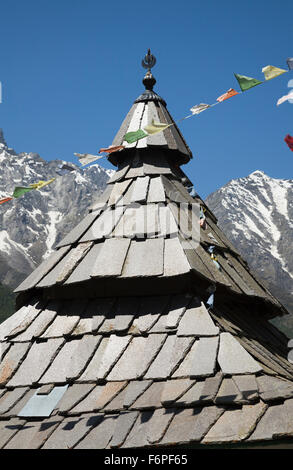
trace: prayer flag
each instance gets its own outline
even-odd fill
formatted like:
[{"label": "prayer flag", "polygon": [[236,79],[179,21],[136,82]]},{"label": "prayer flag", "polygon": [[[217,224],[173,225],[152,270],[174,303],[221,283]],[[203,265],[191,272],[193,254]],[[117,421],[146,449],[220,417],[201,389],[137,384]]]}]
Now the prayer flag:
[{"label": "prayer flag", "polygon": [[9,201],[13,199],[12,197],[8,197],[0,200],[0,204],[2,204]]},{"label": "prayer flag", "polygon": [[198,114],[209,108],[210,106],[209,104],[201,103],[198,105],[196,105],[191,108],[190,107],[190,111],[193,113],[191,114]]},{"label": "prayer flag", "polygon": [[269,80],[278,76],[282,74],[287,72],[286,70],[278,68],[274,66],[269,65],[262,68],[262,73],[263,71],[266,80]]},{"label": "prayer flag", "polygon": [[287,61],[287,63],[289,70],[293,70],[293,58],[288,58]]},{"label": "prayer flag", "polygon": [[262,83],[264,83],[254,78],[249,77],[237,74],[234,74],[237,80],[242,91],[245,91],[253,87]]},{"label": "prayer flag", "polygon": [[221,102],[230,98],[240,93],[237,92],[237,91],[231,88],[227,91],[227,92],[217,98],[217,101],[220,102]]},{"label": "prayer flag", "polygon": [[54,178],[51,179],[47,181],[44,181],[40,180],[39,182],[32,184],[30,184],[30,187],[33,189],[40,189],[47,185],[51,183],[56,179]]},{"label": "prayer flag", "polygon": [[170,124],[155,122],[153,118],[151,124],[148,125],[144,127],[144,129],[147,133],[152,135],[162,131],[170,126]]},{"label": "prayer flag", "polygon": [[95,155],[89,154],[84,154],[74,153],[74,155],[78,157],[79,160],[83,167],[89,163],[93,162],[102,158],[104,157],[102,156]]},{"label": "prayer flag", "polygon": [[61,164],[63,165],[58,165],[58,169],[59,167],[62,170],[66,170],[71,172],[76,170],[72,167],[66,164]]},{"label": "prayer flag", "polygon": [[30,191],[34,189],[33,187],[15,187],[12,197],[15,198],[21,197],[21,196]]},{"label": "prayer flag", "polygon": [[101,148],[99,151],[99,153],[104,153],[102,152],[109,153],[115,152],[121,150],[125,148],[126,147],[122,145],[120,146],[112,146],[112,145],[107,148]]},{"label": "prayer flag", "polygon": [[292,99],[293,101],[293,89],[289,94],[285,95],[282,97],[277,101],[277,105],[279,105],[286,101]]},{"label": "prayer flag", "polygon": [[293,151],[293,137],[288,134],[288,136],[287,134],[284,140],[287,144],[291,151]]},{"label": "prayer flag", "polygon": [[136,130],[138,131],[129,132],[125,134],[124,139],[126,141],[130,144],[131,144],[149,135],[141,129]]}]

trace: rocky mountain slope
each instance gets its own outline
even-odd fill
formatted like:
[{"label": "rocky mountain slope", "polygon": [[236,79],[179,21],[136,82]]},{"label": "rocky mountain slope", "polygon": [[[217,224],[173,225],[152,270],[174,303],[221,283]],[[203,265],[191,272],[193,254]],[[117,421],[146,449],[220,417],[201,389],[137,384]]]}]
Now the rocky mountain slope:
[{"label": "rocky mountain slope", "polygon": [[[259,277],[263,280],[275,296],[279,298],[286,307],[293,313],[293,184],[293,180],[284,180],[271,178],[261,171],[256,171],[246,177],[237,179],[231,181],[220,189],[208,196],[206,202],[218,219],[218,224],[231,240],[239,251]],[[293,319],[291,315],[281,321],[293,332]]]},{"label": "rocky mountain slope", "polygon": [[112,170],[107,170],[96,164],[84,169],[72,164],[76,170],[61,177],[56,173],[58,165],[66,162],[59,160],[46,161],[35,153],[17,153],[7,146],[2,132],[0,129],[0,199],[12,193],[15,186],[27,186],[40,180],[48,180],[54,177],[58,177],[52,184],[40,190],[30,192],[18,199],[15,199],[0,206],[0,283],[14,289],[50,252],[53,246],[84,217],[89,207],[98,197],[105,187]]}]

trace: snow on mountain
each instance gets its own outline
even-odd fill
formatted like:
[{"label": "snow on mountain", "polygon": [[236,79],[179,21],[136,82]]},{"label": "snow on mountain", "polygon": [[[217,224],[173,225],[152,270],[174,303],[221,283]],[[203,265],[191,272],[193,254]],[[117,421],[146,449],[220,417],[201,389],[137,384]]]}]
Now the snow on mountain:
[{"label": "snow on mountain", "polygon": [[220,189],[208,196],[206,202],[218,219],[218,224],[231,240],[239,251],[258,275],[269,287],[274,294],[293,312],[293,184],[293,180],[287,180],[271,178],[262,171],[256,171],[246,177],[232,180]]},{"label": "snow on mountain", "polygon": [[13,288],[21,282],[43,259],[49,255],[52,249],[86,214],[90,205],[94,202],[105,188],[107,181],[113,172],[96,164],[84,169],[72,164],[76,171],[60,177],[56,172],[58,165],[67,162],[59,160],[46,161],[35,153],[17,153],[12,149],[8,148],[0,128],[0,199],[12,193],[15,186],[27,186],[40,180],[48,180],[56,176],[57,178],[53,183],[43,189],[27,193],[19,199],[15,199],[0,206],[0,282]]}]

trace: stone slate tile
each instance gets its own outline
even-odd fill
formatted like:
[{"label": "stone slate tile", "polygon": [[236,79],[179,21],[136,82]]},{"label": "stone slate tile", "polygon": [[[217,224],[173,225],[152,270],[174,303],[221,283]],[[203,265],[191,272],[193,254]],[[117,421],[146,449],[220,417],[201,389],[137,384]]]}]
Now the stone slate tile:
[{"label": "stone slate tile", "polygon": [[160,175],[159,177],[155,177],[150,179],[150,181],[148,193],[147,203],[154,203],[165,202],[166,198],[164,189]]},{"label": "stone slate tile", "polygon": [[105,415],[101,420],[75,447],[75,449],[103,449],[107,447],[113,435],[113,431],[115,427],[115,423],[118,415]]},{"label": "stone slate tile", "polygon": [[126,191],[131,181],[129,180],[123,180],[125,181],[117,182],[113,185],[113,188],[108,201],[108,206],[115,205],[120,199]]},{"label": "stone slate tile", "polygon": [[86,281],[91,279],[90,275],[94,264],[105,242],[101,241],[93,245],[92,247],[78,265],[77,265],[72,273],[65,282],[64,285],[69,285],[77,283]]},{"label": "stone slate tile", "polygon": [[61,414],[65,413],[68,411],[84,399],[95,386],[92,382],[91,384],[86,383],[84,384],[79,384],[75,383],[70,385],[58,404],[58,409]]},{"label": "stone slate tile", "polygon": [[42,448],[43,449],[69,449],[74,447],[82,438],[85,434],[89,432],[92,427],[101,421],[101,417],[99,416],[86,415],[85,417],[68,417],[63,420],[56,429],[46,441]]},{"label": "stone slate tile", "polygon": [[253,375],[234,375],[232,378],[237,387],[240,391],[245,399],[250,400],[254,400],[258,398],[258,388],[255,376]]},{"label": "stone slate tile", "polygon": [[137,297],[127,297],[123,298],[119,298],[113,310],[113,315],[115,316],[114,329],[116,331],[125,331],[130,325],[137,314],[139,310],[140,304],[140,299]]},{"label": "stone slate tile", "polygon": [[255,373],[260,371],[263,369],[260,365],[240,344],[230,333],[220,333],[220,343],[218,355],[218,362],[221,368],[223,373],[227,375],[240,374]]},{"label": "stone slate tile", "polygon": [[131,342],[107,377],[107,380],[134,380],[142,377],[152,362],[157,353],[166,339],[166,335],[156,334],[158,335],[150,335],[147,337],[134,337]]},{"label": "stone slate tile", "polygon": [[80,339],[74,339],[65,343],[65,344],[57,355],[49,368],[39,381],[40,384],[55,383],[57,384],[64,383],[68,380],[76,379],[84,369],[97,348],[99,343],[101,340],[101,336],[85,335]]},{"label": "stone slate tile", "polygon": [[79,321],[77,325],[71,333],[71,336],[74,336],[98,331],[105,319],[113,305],[115,300],[114,298],[102,298],[100,299],[94,299],[89,302]]},{"label": "stone slate tile", "polygon": [[213,401],[218,391],[223,378],[222,372],[218,372],[215,376],[211,377],[205,379],[204,385],[201,396],[200,397],[200,401],[202,402],[204,401],[209,402]]},{"label": "stone slate tile", "polygon": [[14,292],[18,292],[27,290],[33,287],[40,282],[43,277],[52,269],[53,269],[58,262],[62,260],[62,259],[72,247],[68,246],[64,246],[51,254],[49,258],[44,260],[21,284],[16,288]]},{"label": "stone slate tile", "polygon": [[76,247],[72,248],[60,262],[36,285],[40,288],[44,288],[63,283],[70,275],[78,264],[85,256],[92,246],[94,242],[86,242],[82,243],[79,243]]},{"label": "stone slate tile", "polygon": [[188,390],[185,394],[178,399],[176,401],[176,405],[181,406],[190,406],[200,404],[201,402],[200,398],[202,394],[205,382],[206,381],[198,381],[190,388]]},{"label": "stone slate tile", "polygon": [[175,414],[163,438],[160,442],[160,445],[168,445],[181,444],[188,443],[196,425],[196,421],[198,416],[201,411],[201,408],[187,408],[189,409],[180,410]]},{"label": "stone slate tile", "polygon": [[145,202],[147,199],[148,185],[149,187],[150,178],[147,176],[143,177],[139,177],[136,179],[132,195],[131,201],[134,202]]},{"label": "stone slate tile", "polygon": [[190,302],[190,298],[184,295],[182,295],[172,296],[169,309],[166,321],[166,328],[174,329],[178,327],[179,322],[184,313],[189,302]]},{"label": "stone slate tile", "polygon": [[146,379],[164,379],[171,375],[175,368],[185,355],[189,348],[193,339],[189,338],[179,338],[174,335],[167,337],[167,338],[163,346],[158,355],[153,362],[144,377]]},{"label": "stone slate tile", "polygon": [[42,335],[41,338],[48,338],[61,337],[70,334],[74,329],[78,323],[80,319],[80,317],[83,313],[85,309],[87,304],[87,300],[72,301],[62,302],[62,310],[58,314],[51,325],[47,329]]},{"label": "stone slate tile", "polygon": [[188,273],[191,269],[190,265],[186,257],[183,249],[178,237],[174,238],[170,238],[165,240],[164,256],[164,276],[169,277],[183,274]]},{"label": "stone slate tile", "polygon": [[179,231],[179,227],[175,220],[175,219],[169,207],[160,204],[159,209],[159,236],[162,236],[166,238],[167,236],[171,236],[172,237],[177,236]]},{"label": "stone slate tile", "polygon": [[219,337],[208,337],[204,338],[201,338],[194,343],[191,349],[177,370],[174,372],[173,377],[206,377],[214,374],[215,369],[216,365],[217,351],[218,349]]},{"label": "stone slate tile", "polygon": [[77,380],[77,382],[82,382],[95,381],[98,379],[97,375],[101,361],[103,357],[109,341],[109,338],[103,338],[100,343],[93,357],[89,363],[85,370],[82,374]]},{"label": "stone slate tile", "polygon": [[120,413],[116,421],[112,439],[110,443],[110,447],[113,448],[121,447],[126,438],[133,426],[139,414],[139,411],[132,411]]},{"label": "stone slate tile", "polygon": [[18,327],[25,319],[28,314],[29,314],[30,308],[34,308],[34,304],[38,303],[36,302],[35,302],[31,304],[33,305],[27,304],[29,305],[24,306],[16,312],[3,322],[0,325],[0,341],[4,341],[7,335],[9,335],[11,331],[12,331]]},{"label": "stone slate tile", "polygon": [[289,398],[293,396],[293,386],[292,382],[287,381],[283,380],[277,378],[264,375],[265,376],[260,376],[256,378],[261,399],[266,402],[272,401],[278,399],[284,399]]},{"label": "stone slate tile", "polygon": [[148,423],[146,431],[147,435],[146,434],[147,441],[151,444],[157,443],[161,440],[165,433],[170,423],[173,418],[176,411],[175,409],[167,409],[162,408],[154,410],[154,411]]},{"label": "stone slate tile", "polygon": [[126,382],[110,382],[105,385],[98,385],[79,403],[73,408],[69,412],[69,414],[77,414],[95,411],[97,411],[103,408],[126,386]]},{"label": "stone slate tile", "polygon": [[[25,316],[22,318],[20,320],[11,330],[7,331],[6,337],[11,338],[26,330],[30,325],[37,317],[40,313],[44,306],[44,302],[37,302],[37,303],[29,305],[27,308]],[[13,316],[14,317],[15,313]]]},{"label": "stone slate tile", "polygon": [[276,438],[281,438],[287,436],[292,436],[293,432],[293,399],[288,399],[290,400],[285,400],[285,402],[281,404],[268,407],[265,413],[259,421],[254,431],[248,439],[247,442],[259,441],[259,440],[263,441],[270,440]]},{"label": "stone slate tile", "polygon": [[8,387],[31,385],[37,382],[51,363],[64,342],[64,338],[53,338],[44,342],[34,343],[30,349],[26,357],[16,372],[7,384]]},{"label": "stone slate tile", "polygon": [[14,343],[0,364],[0,384],[3,385],[10,379],[29,349],[32,343]]},{"label": "stone slate tile", "polygon": [[26,393],[29,389],[25,387],[21,387],[13,390],[6,391],[6,393],[0,397],[0,415],[4,415],[3,414],[8,412]]},{"label": "stone slate tile", "polygon": [[155,382],[132,404],[131,408],[136,409],[147,409],[160,408],[161,406],[161,396],[165,383],[166,382]]},{"label": "stone slate tile", "polygon": [[[72,231],[67,234],[57,246],[57,248],[61,247],[62,246],[70,245],[74,243],[79,240],[82,236],[89,228],[97,217],[100,215],[101,211],[102,210],[99,210],[88,213],[82,220]],[[104,202],[103,205],[105,204]]]},{"label": "stone slate tile", "polygon": [[224,413],[225,409],[218,406],[207,406],[201,409],[203,410],[198,414],[196,418],[195,425],[190,435],[190,441],[192,442],[200,441],[206,434],[209,430],[220,417]]},{"label": "stone slate tile", "polygon": [[81,239],[80,242],[83,242],[102,239],[109,236],[118,222],[124,211],[124,207],[120,207],[114,206],[116,207],[112,210],[108,208],[98,217],[89,229]]},{"label": "stone slate tile", "polygon": [[[160,238],[152,238],[154,239],[136,240],[132,240],[124,265],[121,277],[124,278],[158,276],[162,275],[164,270],[164,239]],[[148,255],[152,252],[152,256]]]},{"label": "stone slate tile", "polygon": [[140,413],[134,425],[123,444],[120,448],[141,448],[149,445],[147,438],[147,431],[148,425],[150,420],[153,415],[153,411],[145,411]]},{"label": "stone slate tile", "polygon": [[131,336],[121,336],[111,335],[103,355],[100,362],[99,366],[96,372],[96,378],[101,379],[106,377],[111,369],[116,363],[128,345],[131,339]]},{"label": "stone slate tile", "polygon": [[119,276],[122,272],[123,265],[130,245],[130,240],[126,238],[112,238],[105,240],[99,253],[93,265],[90,275],[95,278],[98,277],[110,277]]},{"label": "stone slate tile", "polygon": [[215,401],[216,404],[225,404],[238,403],[242,403],[244,399],[242,395],[231,378],[224,378],[219,389],[216,397],[214,401]]},{"label": "stone slate tile", "polygon": [[124,406],[125,394],[126,396],[127,385],[126,388],[122,389],[122,391],[111,400],[108,404],[103,407],[102,411],[105,413],[112,413],[119,412],[125,410],[123,404]]},{"label": "stone slate tile", "polygon": [[168,296],[154,296],[152,297],[146,297],[141,304],[140,309],[138,316],[133,323],[133,327],[135,327],[142,333],[147,333],[150,329],[155,323],[161,314],[165,312],[169,298]]},{"label": "stone slate tile", "polygon": [[167,314],[163,315],[161,315],[153,326],[149,331],[149,334],[156,333],[168,333],[171,331],[166,328],[166,326]]},{"label": "stone slate tile", "polygon": [[206,435],[202,441],[203,444],[219,444],[227,442],[238,442],[244,440],[251,434],[260,418],[266,410],[266,405],[260,401],[259,403],[252,405],[243,405],[242,409],[227,410],[218,420]]},{"label": "stone slate tile", "polygon": [[52,322],[56,317],[59,305],[59,301],[51,301],[47,306],[37,317],[26,330],[22,333],[17,335],[14,339],[15,342],[21,342],[30,341],[35,338],[37,338],[42,335],[47,328]]},{"label": "stone slate tile", "polygon": [[7,342],[0,342],[0,361],[2,361],[5,355],[9,349],[12,344],[10,342],[6,341]]},{"label": "stone slate tile", "polygon": [[189,389],[195,384],[195,381],[190,379],[191,378],[188,378],[184,379],[175,379],[166,381],[163,389],[161,397],[161,401],[164,406],[168,406],[169,405],[175,401],[184,394]]},{"label": "stone slate tile", "polygon": [[180,336],[214,336],[219,334],[219,328],[214,325],[213,321],[210,316],[204,305],[198,299],[194,298],[184,314],[179,324],[177,335]]},{"label": "stone slate tile", "polygon": [[[25,392],[23,396],[14,404],[12,408],[11,408],[0,417],[2,418],[13,417],[17,417],[19,412],[21,411],[26,404],[35,393],[36,389],[33,389],[25,388]],[[14,390],[19,390],[19,388],[18,388]]]},{"label": "stone slate tile", "polygon": [[24,425],[17,433],[8,443],[5,447],[5,449],[36,449],[40,448],[53,432],[60,423],[64,417],[58,416],[54,416],[41,422],[37,421],[26,421]]},{"label": "stone slate tile", "polygon": [[55,408],[67,389],[68,385],[63,386],[55,386],[51,392],[46,395],[42,395],[38,394],[38,389],[35,393],[28,401],[18,414],[19,417],[24,417],[28,418],[35,417],[49,417]]},{"label": "stone slate tile", "polygon": [[47,395],[53,390],[55,385],[52,383],[53,384],[49,384],[41,386],[37,391],[37,395]]},{"label": "stone slate tile", "polygon": [[123,403],[124,408],[128,408],[132,406],[133,403],[150,387],[153,382],[151,381],[141,380],[143,381],[130,381],[125,390],[125,392],[124,405]]},{"label": "stone slate tile", "polygon": [[15,418],[8,421],[0,421],[0,448],[2,449],[9,441],[22,427],[25,422],[26,421],[16,418]]}]

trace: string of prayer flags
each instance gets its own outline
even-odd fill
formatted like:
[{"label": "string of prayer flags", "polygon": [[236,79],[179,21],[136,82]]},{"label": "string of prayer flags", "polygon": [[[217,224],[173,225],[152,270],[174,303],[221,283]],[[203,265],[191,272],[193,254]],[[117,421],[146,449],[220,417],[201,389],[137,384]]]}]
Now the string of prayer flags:
[{"label": "string of prayer flags", "polygon": [[237,80],[242,91],[245,91],[249,89],[262,83],[264,83],[254,78],[249,77],[237,74],[234,74]]},{"label": "string of prayer flags", "polygon": [[115,152],[121,150],[125,148],[126,147],[122,145],[118,146],[112,146],[112,145],[107,148],[101,148],[99,151],[99,153],[110,153]]},{"label": "string of prayer flags", "polygon": [[94,155],[90,154],[86,154],[74,153],[74,155],[78,157],[79,160],[83,167],[89,163],[91,163],[104,157],[102,156]]},{"label": "string of prayer flags", "polygon": [[148,134],[141,129],[139,129],[136,131],[129,132],[124,135],[124,140],[130,144],[131,144],[143,138],[148,136]]},{"label": "string of prayer flags", "polygon": [[40,180],[39,182],[32,184],[30,184],[30,187],[33,189],[40,189],[52,183],[56,178],[53,178],[47,181]]},{"label": "string of prayer flags", "polygon": [[35,188],[31,187],[15,187],[12,197],[15,198],[21,197],[22,196],[26,193],[33,190]]},{"label": "string of prayer flags", "polygon": [[222,102],[240,93],[238,92],[232,88],[230,88],[227,92],[217,98],[218,103],[219,102]]},{"label": "string of prayer flags", "polygon": [[191,111],[193,115],[198,114],[202,112],[211,107],[209,104],[201,103],[199,104],[194,106],[189,110]]},{"label": "string of prayer flags", "polygon": [[288,58],[286,62],[287,62],[288,68],[289,70],[293,70],[293,58]]},{"label": "string of prayer flags", "polygon": [[293,101],[293,89],[290,93],[280,98],[277,102],[277,106],[278,106],[286,101],[292,99]]},{"label": "string of prayer flags", "polygon": [[0,200],[0,204],[2,204],[9,201],[13,199],[12,197],[8,197]]},{"label": "string of prayer flags", "polygon": [[293,151],[293,137],[288,134],[284,139],[284,140],[287,144],[290,150]]},{"label": "string of prayer flags", "polygon": [[155,134],[164,130],[170,126],[170,124],[155,122],[153,118],[151,124],[148,125],[144,127],[144,131],[151,135]]},{"label": "string of prayer flags", "polygon": [[269,65],[262,68],[262,72],[264,73],[265,79],[265,80],[269,80],[278,76],[284,73],[287,73],[287,71],[274,66]]}]

